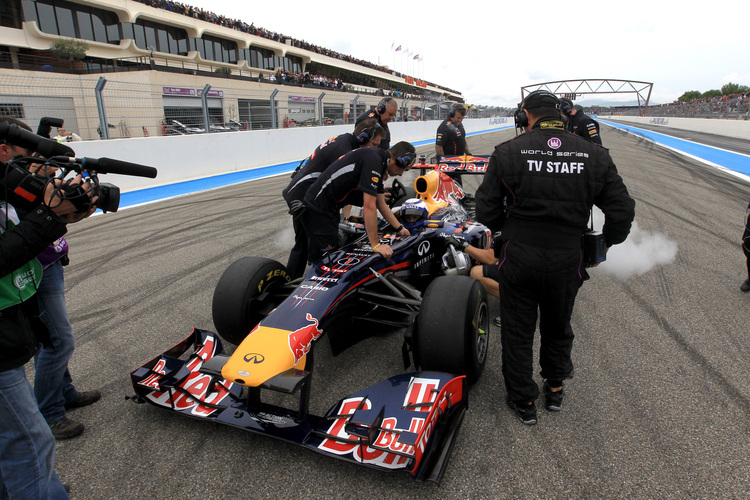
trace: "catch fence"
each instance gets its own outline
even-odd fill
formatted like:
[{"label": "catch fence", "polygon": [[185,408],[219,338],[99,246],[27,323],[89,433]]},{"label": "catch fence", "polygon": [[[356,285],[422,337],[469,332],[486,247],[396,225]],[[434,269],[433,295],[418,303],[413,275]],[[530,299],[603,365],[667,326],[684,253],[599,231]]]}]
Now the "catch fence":
[{"label": "catch fence", "polygon": [[[0,72],[0,114],[14,116],[36,128],[42,117],[62,118],[67,134],[76,134],[84,140],[209,133],[289,127],[318,126],[354,123],[356,117],[377,103],[383,97],[322,87],[316,85],[304,86],[245,81],[234,78],[205,78],[200,75],[180,75],[179,84],[167,73],[133,72],[103,76],[52,73],[41,76],[24,72]],[[449,106],[445,103],[422,100],[401,99],[398,120],[419,120],[443,118]]]}]

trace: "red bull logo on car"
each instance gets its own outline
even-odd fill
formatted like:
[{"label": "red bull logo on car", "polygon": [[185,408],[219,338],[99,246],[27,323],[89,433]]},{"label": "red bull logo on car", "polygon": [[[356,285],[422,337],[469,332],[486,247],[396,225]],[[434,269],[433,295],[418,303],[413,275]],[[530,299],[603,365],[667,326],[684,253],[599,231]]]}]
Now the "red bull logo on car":
[{"label": "red bull logo on car", "polygon": [[313,323],[293,331],[289,335],[289,347],[294,357],[294,364],[298,363],[303,356],[309,353],[313,341],[318,339],[322,335],[322,331],[318,329],[318,320],[313,317],[310,313],[306,313],[306,319]]},{"label": "red bull logo on car", "polygon": [[[327,434],[331,437],[324,440],[318,447],[325,451],[339,455],[352,455],[355,460],[362,463],[376,464],[382,467],[392,469],[404,468],[408,466],[410,457],[415,456],[420,450],[416,450],[414,446],[399,442],[398,437],[403,430],[420,435],[425,427],[425,410],[435,403],[438,394],[439,380],[413,377],[403,401],[404,408],[417,412],[410,422],[407,429],[399,428],[397,418],[387,415],[380,424],[381,429],[371,446],[366,446],[346,431],[347,416],[360,409],[369,410],[373,406],[369,399],[361,397],[348,398],[342,401],[338,412],[339,417],[329,428]],[[417,446],[424,446],[421,439]]]},{"label": "red bull logo on car", "polygon": [[[185,366],[191,372],[175,388],[164,391],[159,391],[159,381],[166,373],[166,360],[162,357],[153,369],[153,374],[138,383],[155,390],[145,396],[150,400],[158,405],[180,411],[188,411],[195,416],[202,417],[208,417],[218,409],[214,407],[228,396],[233,384],[222,379],[213,384],[211,375],[201,374],[199,371],[204,361],[215,355],[216,338],[207,335],[204,343]],[[207,403],[207,406],[200,403]]]}]

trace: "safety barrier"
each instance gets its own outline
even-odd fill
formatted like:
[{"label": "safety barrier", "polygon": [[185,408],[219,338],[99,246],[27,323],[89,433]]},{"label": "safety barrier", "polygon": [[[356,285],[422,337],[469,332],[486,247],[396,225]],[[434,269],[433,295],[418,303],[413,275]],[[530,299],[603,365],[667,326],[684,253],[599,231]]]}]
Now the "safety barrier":
[{"label": "safety barrier", "polygon": [[609,119],[619,122],[632,124],[636,126],[639,124],[647,124],[672,128],[691,131],[708,133],[718,135],[746,139],[750,139],[750,121],[695,118],[667,117],[643,117],[612,115],[599,115],[603,119]]},{"label": "safety barrier", "polygon": [[[119,186],[123,192],[159,186],[230,173],[300,161],[307,156],[320,144],[330,138],[353,130],[353,125],[335,125],[323,127],[309,127],[157,137],[120,139],[105,141],[88,141],[69,143],[78,157],[108,157],[156,167],[159,172],[157,179],[151,179],[107,174],[105,180]],[[402,140],[416,144],[433,142],[439,121],[421,122],[398,122],[389,124],[392,144]],[[467,134],[490,131],[513,126],[513,118],[464,119],[464,124]]]}]

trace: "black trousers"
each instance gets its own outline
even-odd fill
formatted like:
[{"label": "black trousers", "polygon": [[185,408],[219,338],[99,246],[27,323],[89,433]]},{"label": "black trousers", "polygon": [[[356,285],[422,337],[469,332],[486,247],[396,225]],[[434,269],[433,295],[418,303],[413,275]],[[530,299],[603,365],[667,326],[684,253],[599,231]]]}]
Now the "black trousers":
[{"label": "black trousers", "polygon": [[338,246],[338,231],[339,217],[338,213],[332,214],[323,214],[307,209],[301,218],[302,223],[307,236],[307,261],[311,264],[317,260],[326,252]]},{"label": "black trousers", "polygon": [[573,366],[571,355],[574,337],[570,321],[577,293],[584,280],[588,277],[582,263],[581,249],[550,249],[506,240],[502,245],[499,268],[501,297],[500,303],[501,317],[502,371],[508,397],[512,401],[520,403],[533,401],[539,396],[539,387],[533,379],[533,342],[538,317],[540,333],[540,364],[542,378],[550,380],[563,380],[573,377]]},{"label": "black trousers", "polygon": [[745,227],[742,239],[742,246],[743,252],[746,258],[748,274],[748,279],[750,279],[750,226],[749,228],[750,220],[750,212],[749,210],[745,220]]},{"label": "black trousers", "polygon": [[293,220],[293,226],[295,234],[295,243],[290,253],[286,267],[288,272],[292,279],[303,276],[307,264],[308,250],[308,237],[303,220],[304,215]]}]

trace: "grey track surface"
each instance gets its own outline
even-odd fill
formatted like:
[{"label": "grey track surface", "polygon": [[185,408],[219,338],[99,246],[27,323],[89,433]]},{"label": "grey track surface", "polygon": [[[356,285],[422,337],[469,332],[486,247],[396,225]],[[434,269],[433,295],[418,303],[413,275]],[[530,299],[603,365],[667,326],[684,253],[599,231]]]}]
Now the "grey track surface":
[{"label": "grey track surface", "polygon": [[616,118],[610,117],[603,117],[603,119],[608,120],[626,125],[644,129],[671,136],[739,153],[747,155],[750,155],[750,143],[745,139],[724,136],[713,134],[674,128],[661,125],[645,124],[637,124],[629,122],[619,122]]},{"label": "grey track surface", "polygon": [[[541,409],[539,425],[524,427],[506,407],[500,368],[499,328],[492,326],[489,359],[483,376],[470,393],[470,405],[441,486],[413,482],[407,473],[388,473],[339,461],[271,438],[191,419],[123,399],[131,393],[129,372],[186,337],[193,326],[212,330],[211,309],[212,290],[226,266],[247,254],[285,260],[291,244],[291,222],[279,193],[289,180],[286,175],[201,193],[89,219],[70,227],[71,265],[66,269],[68,305],[78,344],[69,367],[79,390],[100,388],[105,396],[97,404],[68,414],[87,425],[83,436],[57,444],[57,470],[75,499],[134,498],[668,498],[750,497],[750,297],[738,291],[746,273],[740,242],[750,186],[741,180],[677,155],[638,138],[605,126],[602,135],[636,203],[636,220],[642,230],[659,233],[678,244],[675,261],[621,282],[595,271],[580,291],[573,318],[575,378],[568,382],[564,410],[556,415]],[[323,413],[339,398],[402,371],[399,335],[371,338],[335,358],[325,340],[317,344],[312,412]],[[490,154],[494,145],[514,135],[508,130],[468,138],[474,154]],[[492,301],[491,315],[498,314],[497,302]],[[472,192],[479,179],[466,182]]]}]

